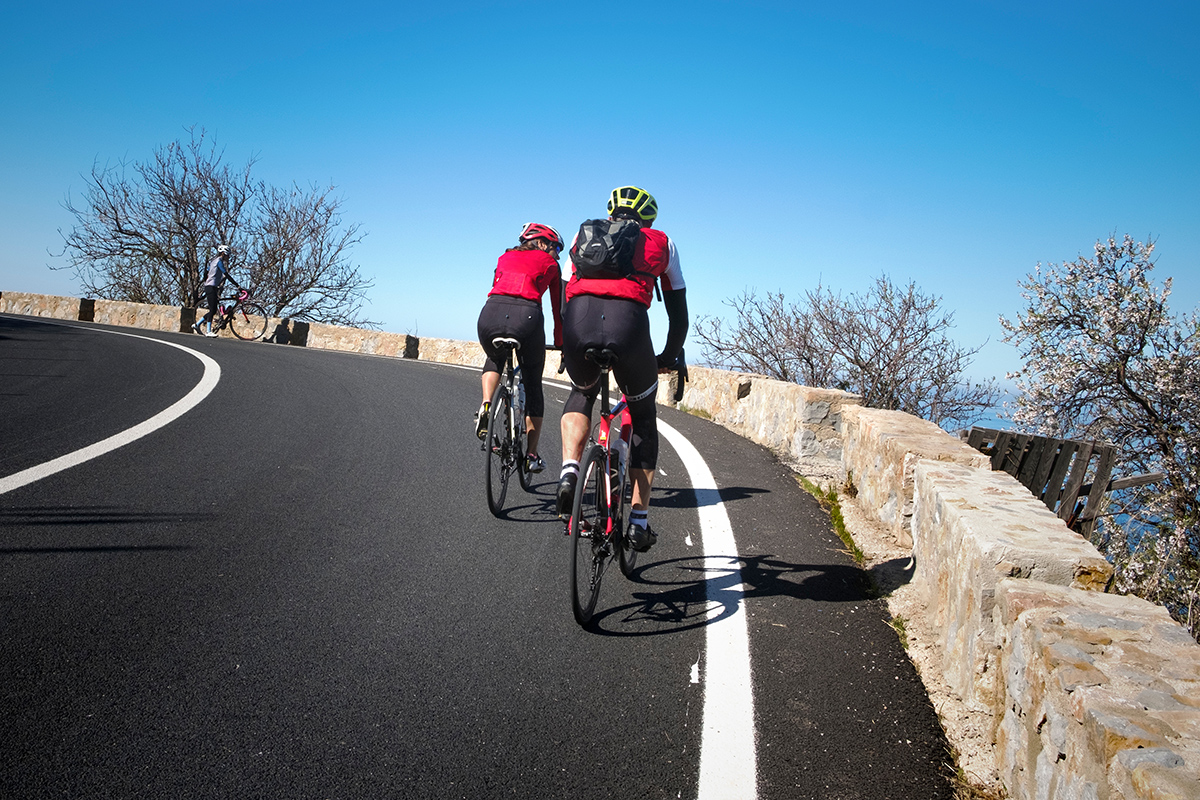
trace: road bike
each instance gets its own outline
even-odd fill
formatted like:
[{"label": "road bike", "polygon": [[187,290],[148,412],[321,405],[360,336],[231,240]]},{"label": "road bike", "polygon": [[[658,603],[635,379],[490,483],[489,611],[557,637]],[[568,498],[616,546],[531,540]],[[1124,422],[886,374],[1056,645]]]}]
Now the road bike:
[{"label": "road bike", "polygon": [[527,441],[524,388],[520,366],[516,361],[515,355],[520,346],[519,340],[498,336],[492,342],[499,352],[500,380],[490,400],[487,425],[482,448],[485,454],[485,479],[489,509],[493,515],[499,516],[502,510],[510,477],[515,472],[522,488],[528,492],[531,482],[526,463]]},{"label": "road bike", "polygon": [[[570,569],[569,578],[572,609],[576,622],[585,627],[593,617],[604,573],[613,560],[617,560],[622,573],[629,578],[636,568],[638,553],[629,543],[626,513],[632,502],[632,486],[628,474],[628,459],[632,433],[632,420],[624,394],[609,408],[609,374],[618,356],[607,348],[588,348],[583,355],[600,367],[601,412],[599,421],[585,448],[579,467],[579,479],[567,528],[570,546]],[[680,373],[674,400],[679,401],[687,375],[682,352],[672,369]]]},{"label": "road bike", "polygon": [[223,298],[219,301],[218,310],[212,321],[212,330],[218,332],[227,325],[237,338],[249,341],[257,340],[264,335],[268,324],[268,317],[262,306],[249,298],[249,292],[243,288],[237,295]]}]

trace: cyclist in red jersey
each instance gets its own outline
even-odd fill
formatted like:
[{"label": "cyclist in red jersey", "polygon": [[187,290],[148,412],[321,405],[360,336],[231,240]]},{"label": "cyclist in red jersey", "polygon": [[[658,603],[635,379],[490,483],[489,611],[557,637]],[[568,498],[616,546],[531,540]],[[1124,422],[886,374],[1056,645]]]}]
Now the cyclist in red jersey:
[{"label": "cyclist in red jersey", "polygon": [[[589,347],[613,349],[618,358],[611,372],[628,402],[634,428],[628,463],[633,484],[630,537],[633,548],[643,553],[658,540],[648,521],[650,491],[659,450],[655,402],[659,372],[669,371],[678,361],[688,328],[688,318],[685,286],[675,245],[666,234],[653,228],[658,208],[652,195],[633,185],[614,189],[608,202],[609,219],[631,219],[641,226],[633,263],[634,272],[626,277],[581,278],[574,269],[565,291],[563,360],[573,385],[561,421],[563,466],[556,498],[556,512],[563,518],[569,517],[578,479],[579,462],[591,425],[591,413],[599,388],[600,367],[583,356]],[[648,310],[653,299],[655,280],[661,283],[663,300],[669,317],[669,328],[664,351],[656,357],[650,334]]]},{"label": "cyclist in red jersey", "polygon": [[544,410],[542,376],[545,360],[545,334],[541,298],[548,291],[551,299],[555,346],[562,346],[561,296],[562,290],[558,257],[564,246],[562,238],[552,226],[528,222],[522,229],[518,244],[500,256],[494,275],[493,285],[477,323],[479,340],[487,356],[482,373],[482,403],[476,418],[476,435],[481,439],[485,436],[490,400],[500,380],[499,354],[491,342],[498,337],[514,338],[520,342],[517,358],[522,370],[528,438],[527,472],[536,473],[544,470],[544,462],[537,453]]}]

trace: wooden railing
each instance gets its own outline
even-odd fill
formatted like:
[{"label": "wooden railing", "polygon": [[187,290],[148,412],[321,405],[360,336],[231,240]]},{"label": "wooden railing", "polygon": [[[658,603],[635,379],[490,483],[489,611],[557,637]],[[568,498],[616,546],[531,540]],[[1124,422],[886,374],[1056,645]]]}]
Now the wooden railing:
[{"label": "wooden railing", "polygon": [[986,428],[973,427],[964,434],[968,444],[991,457],[991,469],[1004,471],[1015,477],[1071,528],[1087,537],[1093,532],[1101,507],[1101,499],[1106,492],[1154,482],[1165,478],[1162,473],[1153,473],[1112,480],[1116,457],[1115,447],[1103,443],[1051,438]]}]

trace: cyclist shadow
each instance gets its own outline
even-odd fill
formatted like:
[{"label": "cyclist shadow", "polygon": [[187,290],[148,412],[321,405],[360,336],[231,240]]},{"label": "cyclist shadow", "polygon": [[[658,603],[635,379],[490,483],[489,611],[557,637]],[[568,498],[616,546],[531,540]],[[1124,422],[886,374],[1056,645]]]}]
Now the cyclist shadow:
[{"label": "cyclist shadow", "polygon": [[653,503],[655,507],[693,509],[728,502],[748,499],[759,494],[769,494],[770,490],[758,487],[736,486],[717,489],[696,489],[689,487],[661,487],[655,486],[653,496]]},{"label": "cyclist shadow", "polygon": [[[784,597],[796,600],[828,603],[859,602],[875,597],[868,574],[856,567],[833,564],[796,564],[765,554],[735,558],[724,556],[698,556],[672,559],[639,566],[631,576],[634,588],[629,593],[630,600],[617,606],[598,610],[588,627],[592,632],[610,636],[659,636],[693,630],[725,619],[739,611],[745,598]],[[600,600],[616,595],[622,577],[613,567],[605,577]]]}]

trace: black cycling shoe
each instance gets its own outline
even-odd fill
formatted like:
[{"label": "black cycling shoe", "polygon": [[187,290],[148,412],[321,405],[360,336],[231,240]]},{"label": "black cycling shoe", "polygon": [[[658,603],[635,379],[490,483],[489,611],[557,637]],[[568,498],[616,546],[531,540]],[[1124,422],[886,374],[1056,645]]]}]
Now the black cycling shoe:
[{"label": "black cycling shoe", "polygon": [[637,525],[630,525],[627,535],[630,548],[639,553],[646,553],[657,541],[657,536],[649,527],[643,528]]},{"label": "black cycling shoe", "polygon": [[557,488],[556,497],[556,513],[560,519],[568,519],[572,513],[575,493],[578,477],[577,473],[568,473],[561,478]]}]

